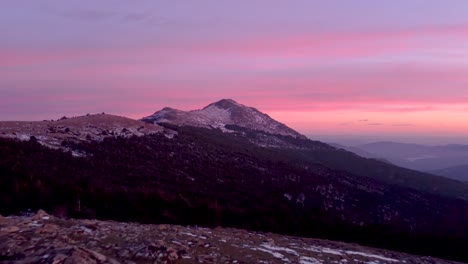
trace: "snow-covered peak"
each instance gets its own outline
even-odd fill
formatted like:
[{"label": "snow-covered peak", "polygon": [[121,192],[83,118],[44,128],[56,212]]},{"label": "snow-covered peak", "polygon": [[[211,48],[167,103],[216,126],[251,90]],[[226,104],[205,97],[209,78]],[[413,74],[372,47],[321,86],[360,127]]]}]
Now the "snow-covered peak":
[{"label": "snow-covered peak", "polygon": [[287,135],[291,136],[304,138],[304,136],[283,124],[275,120],[254,108],[243,105],[231,99],[222,99],[222,100],[212,103],[199,110],[185,111],[177,110],[172,108],[166,107],[150,116],[143,118],[142,121],[155,124],[168,123],[179,125],[183,125],[212,128],[217,128],[225,131],[225,125],[235,125],[255,130],[264,131],[273,134]]}]

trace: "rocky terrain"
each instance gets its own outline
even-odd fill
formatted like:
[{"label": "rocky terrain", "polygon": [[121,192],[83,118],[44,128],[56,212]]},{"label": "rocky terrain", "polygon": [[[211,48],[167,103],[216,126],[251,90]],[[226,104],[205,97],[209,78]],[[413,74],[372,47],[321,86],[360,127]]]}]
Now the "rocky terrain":
[{"label": "rocky terrain", "polygon": [[227,228],[213,228],[187,227],[172,225],[145,225],[133,223],[124,223],[109,221],[64,219],[56,218],[39,209],[35,215],[0,217],[0,263],[171,263],[295,263],[308,264],[331,263],[366,263],[370,264],[389,263],[456,263],[435,258],[419,256],[333,241],[285,236],[268,233],[251,232],[243,230]]},{"label": "rocky terrain", "polygon": [[[304,237],[311,237],[358,243],[362,245],[458,261],[468,261],[466,250],[468,246],[468,185],[457,181],[398,167],[375,159],[367,159],[350,152],[307,138],[252,108],[225,99],[209,105],[203,109],[188,112],[166,109],[143,122],[126,118],[102,114],[38,122],[0,122],[0,215],[16,215],[28,209],[36,210],[43,209],[57,216],[84,219],[109,219],[122,222],[157,223],[212,227],[221,226]],[[253,253],[273,256],[272,260],[309,263],[330,263],[319,255],[307,255],[301,246],[280,243],[284,236],[271,245],[262,240],[250,248],[245,237],[236,249],[245,253],[232,260],[248,262],[259,257]],[[91,250],[112,258],[119,259],[114,250],[80,244],[80,248],[73,248],[64,255],[83,254]],[[344,257],[355,251],[347,245],[343,251],[334,244],[330,246],[318,244],[321,248],[319,254],[334,252],[333,256]],[[12,231],[15,235],[23,229],[14,222],[3,232]],[[4,253],[4,259],[16,258],[29,249],[23,248],[17,255]],[[131,234],[131,225],[126,225],[118,234]],[[60,231],[75,221],[71,220],[61,225],[56,218]],[[240,231],[232,231],[229,236],[235,237]],[[383,259],[367,261],[376,264]],[[186,231],[193,234],[205,230]],[[166,253],[171,245],[163,245]],[[96,239],[106,236],[99,233]],[[172,247],[178,251],[187,249]],[[152,239],[142,244],[151,244]],[[100,245],[107,243],[97,240]],[[385,254],[379,256],[393,258]]]},{"label": "rocky terrain", "polygon": [[237,125],[245,128],[262,131],[273,134],[284,135],[300,138],[306,137],[283,124],[275,120],[263,113],[252,107],[248,107],[238,103],[230,99],[223,99],[217,102],[213,103],[200,110],[184,111],[166,107],[150,116],[143,118],[142,121],[155,124],[168,123],[178,125],[193,126],[209,128],[218,128],[225,132],[231,132],[225,125]]},{"label": "rocky terrain", "polygon": [[[29,140],[33,135],[39,143],[45,146],[56,149],[67,149],[61,142],[66,141],[78,142],[90,140],[101,141],[105,138],[110,137],[123,137],[140,136],[164,132],[162,127],[123,117],[105,114],[94,114],[69,118],[63,117],[59,120],[29,121],[6,121],[0,122],[0,137],[10,138],[14,138],[22,140]],[[80,156],[80,153],[73,152],[74,155]]]}]

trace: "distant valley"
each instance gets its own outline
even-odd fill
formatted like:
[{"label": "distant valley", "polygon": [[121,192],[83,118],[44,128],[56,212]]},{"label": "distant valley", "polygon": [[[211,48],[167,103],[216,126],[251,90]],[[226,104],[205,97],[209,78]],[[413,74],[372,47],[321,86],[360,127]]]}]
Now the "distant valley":
[{"label": "distant valley", "polygon": [[364,157],[385,160],[393,164],[403,167],[434,174],[466,182],[468,182],[468,145],[460,145],[452,144],[448,145],[432,146],[418,144],[414,144],[391,142],[375,142],[351,147],[342,145],[335,145]]}]

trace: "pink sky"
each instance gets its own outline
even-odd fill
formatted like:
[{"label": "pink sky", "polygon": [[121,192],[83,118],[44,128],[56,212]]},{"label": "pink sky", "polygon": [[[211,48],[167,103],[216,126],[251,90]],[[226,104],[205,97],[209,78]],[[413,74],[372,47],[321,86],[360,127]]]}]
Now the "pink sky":
[{"label": "pink sky", "polygon": [[7,0],[0,11],[0,120],[38,120],[100,112],[104,112],[138,118],[148,115],[166,106],[187,110],[199,108],[222,98],[231,98],[243,104],[255,107],[304,134],[334,134],[468,136],[468,3],[464,1],[390,1],[386,3],[365,0],[349,1],[301,1],[289,2],[260,0],[233,4],[227,1],[141,1],[131,4],[125,1],[46,1]]}]

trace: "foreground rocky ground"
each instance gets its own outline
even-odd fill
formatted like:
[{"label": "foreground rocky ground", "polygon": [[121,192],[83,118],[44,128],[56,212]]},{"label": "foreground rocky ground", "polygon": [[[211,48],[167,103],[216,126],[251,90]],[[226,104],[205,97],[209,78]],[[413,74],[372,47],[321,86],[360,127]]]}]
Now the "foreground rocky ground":
[{"label": "foreground rocky ground", "polygon": [[455,263],[434,258],[417,256],[345,243],[314,239],[292,237],[226,228],[217,228],[213,229],[167,225],[146,225],[131,223],[121,223],[109,221],[63,219],[46,214],[43,210],[31,216],[20,216],[0,217],[0,263],[170,263],[296,263],[307,264],[330,263]]}]

